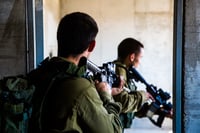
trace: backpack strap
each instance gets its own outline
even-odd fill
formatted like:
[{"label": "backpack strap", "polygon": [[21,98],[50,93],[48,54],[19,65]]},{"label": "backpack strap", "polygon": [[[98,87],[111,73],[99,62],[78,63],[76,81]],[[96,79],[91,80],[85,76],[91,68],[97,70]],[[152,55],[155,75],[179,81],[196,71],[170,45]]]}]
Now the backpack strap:
[{"label": "backpack strap", "polygon": [[52,78],[45,92],[43,99],[42,99],[39,111],[39,118],[38,123],[39,121],[39,128],[41,132],[42,130],[41,117],[43,109],[43,106],[47,96],[49,92],[56,80],[61,74],[62,73],[58,73],[55,77]]},{"label": "backpack strap", "polygon": [[42,113],[43,109],[47,96],[48,96],[51,89],[58,79],[61,80],[67,77],[73,77],[77,75],[73,74],[67,73],[65,71],[65,68],[68,68],[69,64],[70,63],[66,62],[61,61],[60,60],[59,65],[55,65],[54,61],[59,61],[58,58],[52,58],[50,59],[48,58],[46,59],[42,62],[40,67],[44,69],[51,67],[50,69],[54,71],[54,74],[49,77],[50,79],[50,80],[44,93],[44,97],[42,98],[41,103],[39,109],[39,117],[38,121],[39,125],[39,130],[42,131]]}]

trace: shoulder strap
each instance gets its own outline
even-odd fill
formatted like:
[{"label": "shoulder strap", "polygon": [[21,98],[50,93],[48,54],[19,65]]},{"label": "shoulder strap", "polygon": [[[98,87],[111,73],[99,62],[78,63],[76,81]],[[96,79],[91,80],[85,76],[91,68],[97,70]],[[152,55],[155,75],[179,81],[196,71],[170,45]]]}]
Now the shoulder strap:
[{"label": "shoulder strap", "polygon": [[[54,84],[55,84],[56,80],[60,79],[60,80],[67,77],[72,77],[76,75],[70,74],[65,72],[66,68],[68,68],[69,64],[70,63],[61,61],[57,58],[51,58],[53,59],[46,58],[45,60],[41,62],[40,67],[39,65],[38,69],[41,69],[41,73],[43,70],[47,71],[47,73],[52,73],[48,75],[50,76],[45,77],[48,78],[46,85],[48,87],[44,87],[47,89],[45,89],[43,98],[41,99],[41,103],[39,107],[39,114],[38,118],[39,117],[38,121],[39,125],[39,129],[41,132],[42,128],[42,121],[41,123],[42,116],[41,118],[42,114],[42,113],[45,101],[49,92]],[[55,62],[58,62],[56,65]]]},{"label": "shoulder strap", "polygon": [[58,76],[59,78],[60,74],[59,72],[55,77],[52,78],[46,90],[43,98],[42,99],[39,111],[39,129],[42,130],[41,117],[42,112],[44,103],[49,91],[50,91],[50,87],[51,89],[52,87],[55,82]]}]

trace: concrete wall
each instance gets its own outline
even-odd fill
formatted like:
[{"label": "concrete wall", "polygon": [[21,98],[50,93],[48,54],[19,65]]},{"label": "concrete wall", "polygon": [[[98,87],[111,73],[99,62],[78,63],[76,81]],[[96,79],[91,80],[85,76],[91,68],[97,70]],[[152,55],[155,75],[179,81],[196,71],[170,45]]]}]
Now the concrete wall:
[{"label": "concrete wall", "polygon": [[53,55],[57,55],[57,42],[56,38],[57,28],[60,18],[60,0],[54,0],[52,3],[52,0],[43,0],[43,4],[44,10],[43,9],[44,17],[44,57],[46,57],[52,54]]},{"label": "concrete wall", "polygon": [[[129,37],[133,37],[137,39],[143,43],[145,47],[145,51],[142,63],[139,70],[148,82],[153,84],[164,89],[172,94],[172,63],[173,41],[173,0],[117,0],[110,0],[108,1],[104,0],[53,0],[56,2],[45,0],[46,5],[44,4],[45,8],[44,11],[47,17],[45,17],[44,24],[47,25],[45,29],[45,41],[46,49],[45,56],[49,56],[47,54],[53,50],[53,55],[56,55],[56,41],[54,40],[56,36],[55,34],[56,28],[57,17],[61,17],[68,13],[75,11],[80,11],[85,12],[89,14],[97,21],[99,28],[99,33],[96,40],[97,44],[95,50],[90,57],[90,61],[91,60],[98,65],[102,66],[101,65],[106,62],[111,61],[117,58],[117,46],[124,38]],[[172,128],[172,120],[166,120],[165,126]],[[139,87],[143,88],[145,87],[139,84]],[[51,49],[47,47],[50,43]],[[147,123],[146,127],[149,127]],[[152,124],[150,127],[154,127]]]},{"label": "concrete wall", "polygon": [[184,93],[185,97],[184,98],[185,102],[184,107],[184,114],[185,118],[184,119],[185,123],[184,124],[184,128],[186,133],[196,133],[200,132],[200,126],[199,128],[200,122],[200,110],[200,80],[200,30],[200,1],[196,0],[190,0],[192,1],[187,0],[185,4],[185,34],[184,38],[185,42],[184,43],[184,48],[185,54],[184,56],[185,60],[184,69],[185,67],[184,74]]},{"label": "concrete wall", "polygon": [[0,1],[0,79],[4,76],[19,74],[22,74],[26,72],[26,41],[25,34],[26,36],[25,29],[25,0],[8,0],[4,1]]}]

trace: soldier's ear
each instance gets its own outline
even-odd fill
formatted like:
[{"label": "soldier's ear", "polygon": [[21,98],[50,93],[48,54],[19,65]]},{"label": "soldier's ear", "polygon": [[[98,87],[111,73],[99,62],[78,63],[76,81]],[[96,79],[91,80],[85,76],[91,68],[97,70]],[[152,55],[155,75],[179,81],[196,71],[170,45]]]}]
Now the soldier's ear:
[{"label": "soldier's ear", "polygon": [[129,55],[129,58],[132,63],[135,59],[135,53],[133,53]]},{"label": "soldier's ear", "polygon": [[88,52],[92,52],[95,46],[96,42],[94,39],[89,45]]}]

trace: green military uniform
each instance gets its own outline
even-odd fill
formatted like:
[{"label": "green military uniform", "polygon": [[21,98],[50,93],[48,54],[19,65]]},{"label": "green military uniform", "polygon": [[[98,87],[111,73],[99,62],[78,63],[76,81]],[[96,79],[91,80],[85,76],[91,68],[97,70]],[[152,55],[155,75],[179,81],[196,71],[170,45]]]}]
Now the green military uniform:
[{"label": "green military uniform", "polygon": [[[69,62],[62,58],[54,57],[45,65],[43,70],[35,71],[30,74],[30,76],[39,87],[40,83],[44,82],[51,73],[56,70],[64,72],[58,76],[54,83],[49,91],[43,100],[42,114],[40,119],[41,125],[43,132],[54,133],[108,133],[121,133],[122,129],[119,117],[119,113],[121,109],[121,104],[113,101],[111,95],[105,92],[98,93],[95,87],[92,82],[83,77],[86,70],[86,65],[79,67]],[[37,101],[38,96],[35,100]],[[34,107],[33,110],[34,113]]]},{"label": "green military uniform", "polygon": [[140,108],[142,104],[146,101],[146,96],[144,91],[136,91],[137,88],[133,80],[131,79],[129,79],[127,72],[126,65],[116,60],[116,61],[112,62],[116,64],[116,74],[122,76],[125,81],[125,87],[129,89],[130,92],[126,91],[128,90],[124,90],[119,94],[114,96],[115,101],[120,102],[122,105],[122,114],[121,112],[120,117],[123,127],[126,128],[130,128],[131,124],[132,124],[132,120],[134,117],[134,112],[137,112]]}]

